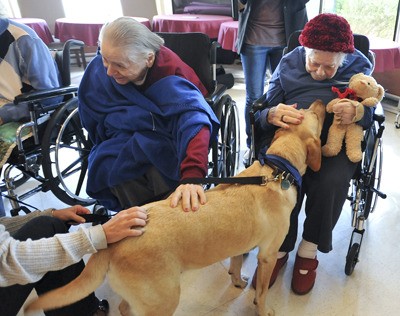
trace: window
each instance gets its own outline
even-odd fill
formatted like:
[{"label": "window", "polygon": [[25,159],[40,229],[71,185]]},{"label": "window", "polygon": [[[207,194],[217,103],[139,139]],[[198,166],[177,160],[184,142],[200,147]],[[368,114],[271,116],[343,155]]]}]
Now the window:
[{"label": "window", "polygon": [[309,18],[313,17],[319,12],[329,12],[338,14],[346,18],[349,22],[352,28],[353,32],[369,36],[370,37],[376,37],[390,40],[399,39],[399,34],[397,23],[397,17],[399,9],[399,0],[387,0],[381,1],[359,0],[310,0],[307,7]]}]

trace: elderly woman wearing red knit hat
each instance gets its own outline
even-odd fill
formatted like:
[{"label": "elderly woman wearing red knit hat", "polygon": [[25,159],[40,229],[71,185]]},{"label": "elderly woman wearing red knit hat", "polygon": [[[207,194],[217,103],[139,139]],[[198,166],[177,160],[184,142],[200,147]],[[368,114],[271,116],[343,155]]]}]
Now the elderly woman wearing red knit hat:
[{"label": "elderly woman wearing red knit hat", "polygon": [[[320,14],[306,24],[299,38],[301,45],[283,57],[271,79],[266,97],[269,106],[261,114],[256,123],[257,134],[262,135],[261,146],[269,143],[275,130],[280,127],[289,129],[292,124],[301,124],[303,117],[298,109],[307,108],[315,99],[320,99],[326,104],[335,97],[331,87],[344,88],[352,75],[362,72],[369,75],[372,71],[372,65],[363,54],[354,48],[353,34],[347,20],[335,14]],[[304,222],[302,239],[299,245],[295,260],[292,281],[292,290],[299,295],[308,293],[314,286],[318,264],[317,251],[327,253],[332,250],[332,232],[337,222],[348,193],[349,183],[356,169],[356,164],[351,162],[342,150],[336,157],[323,157],[320,172],[307,171],[303,178],[303,186],[296,206],[292,213],[289,232],[280,249],[277,262],[271,277],[270,286],[274,283],[279,272],[288,259],[289,253],[295,248],[298,226],[298,217],[304,197],[307,196],[305,207],[306,218]],[[341,124],[351,124],[356,115],[356,109],[350,104],[342,103],[334,109],[335,114],[341,117]],[[358,124],[365,128],[372,124],[372,108],[357,109]],[[327,133],[333,119],[333,114],[327,114],[321,136],[322,145],[326,142]],[[255,277],[252,284],[255,286]]]}]

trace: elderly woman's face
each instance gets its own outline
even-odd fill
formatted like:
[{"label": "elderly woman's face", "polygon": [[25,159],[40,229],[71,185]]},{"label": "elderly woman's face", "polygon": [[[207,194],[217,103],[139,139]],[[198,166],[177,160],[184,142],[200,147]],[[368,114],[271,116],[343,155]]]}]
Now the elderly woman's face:
[{"label": "elderly woman's face", "polygon": [[340,66],[339,61],[340,59],[337,53],[322,51],[314,50],[313,53],[306,55],[306,71],[311,75],[314,80],[321,81],[327,79],[331,79],[336,73],[339,66]]},{"label": "elderly woman's face", "polygon": [[137,85],[142,85],[146,77],[148,69],[153,65],[154,59],[154,55],[151,55],[145,58],[132,62],[124,52],[119,48],[112,45],[105,40],[101,45],[101,51],[103,63],[104,66],[107,70],[107,75],[114,78],[117,83],[123,85],[131,82]]}]

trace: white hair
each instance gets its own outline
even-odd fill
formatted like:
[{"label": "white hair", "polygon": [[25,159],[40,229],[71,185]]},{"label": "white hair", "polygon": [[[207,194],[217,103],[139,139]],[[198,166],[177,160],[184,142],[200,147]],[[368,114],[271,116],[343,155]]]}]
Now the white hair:
[{"label": "white hair", "polygon": [[134,62],[139,58],[147,56],[150,53],[155,53],[160,50],[161,46],[164,44],[164,40],[159,36],[151,31],[144,25],[133,18],[127,17],[121,17],[113,21],[105,24],[102,28],[99,35],[99,44],[101,48],[102,42],[106,41],[110,43],[114,46],[124,50],[130,60]]},{"label": "white hair", "polygon": [[[343,52],[333,52],[331,53],[335,54],[338,67],[342,66],[347,54]],[[305,49],[306,58],[311,58],[314,56],[315,52],[316,51],[320,51],[312,48],[304,47]]]}]

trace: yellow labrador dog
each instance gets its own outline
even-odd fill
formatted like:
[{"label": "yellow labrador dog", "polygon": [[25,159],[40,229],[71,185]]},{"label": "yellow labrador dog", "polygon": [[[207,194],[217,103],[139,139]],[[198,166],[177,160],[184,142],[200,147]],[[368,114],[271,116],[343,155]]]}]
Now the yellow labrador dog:
[{"label": "yellow labrador dog", "polygon": [[[85,297],[101,285],[106,275],[113,290],[123,298],[120,308],[121,315],[151,316],[172,315],[176,309],[180,298],[180,275],[185,270],[205,267],[232,256],[230,270],[232,281],[235,286],[243,287],[247,284],[241,277],[242,254],[257,246],[259,247],[257,285],[255,301],[260,316],[273,315],[273,311],[267,304],[266,297],[271,274],[276,262],[278,250],[288,231],[290,214],[296,203],[297,187],[287,182],[289,178],[276,173],[279,168],[262,165],[257,161],[247,169],[240,173],[237,177],[262,176],[267,182],[263,185],[220,185],[206,192],[208,202],[196,212],[184,212],[179,208],[171,209],[168,199],[146,205],[149,215],[146,231],[141,237],[127,238],[91,256],[82,274],[68,285],[45,294],[28,306],[27,310],[50,309],[68,305]],[[304,122],[299,125],[292,125],[288,130],[278,129],[267,154],[282,157],[298,170],[299,177],[305,173],[307,166],[316,171],[320,168],[321,158],[320,134],[325,114],[325,106],[319,101],[315,101],[304,113]]]}]

